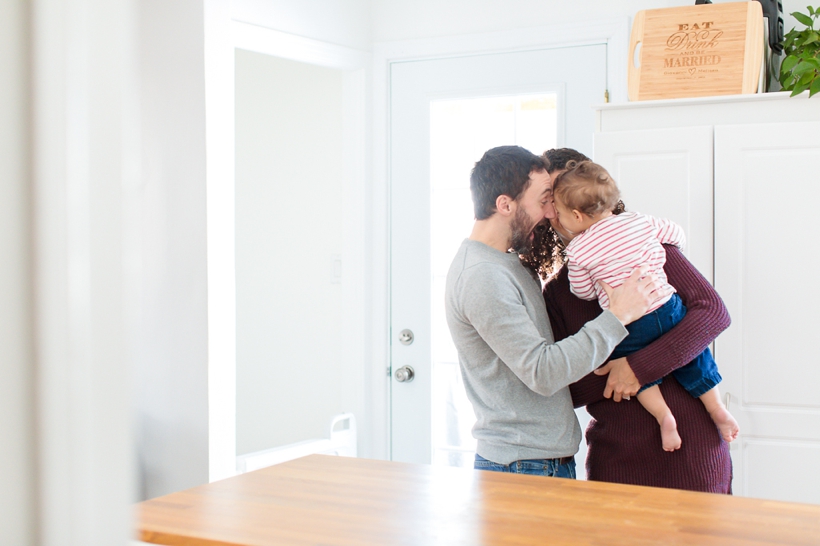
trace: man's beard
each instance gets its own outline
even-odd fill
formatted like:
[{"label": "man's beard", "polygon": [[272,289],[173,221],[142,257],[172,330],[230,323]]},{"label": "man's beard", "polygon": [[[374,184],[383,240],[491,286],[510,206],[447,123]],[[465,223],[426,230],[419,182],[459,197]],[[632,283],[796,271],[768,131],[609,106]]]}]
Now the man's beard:
[{"label": "man's beard", "polygon": [[518,207],[510,224],[511,236],[510,248],[518,254],[528,253],[531,249],[532,242],[530,236],[534,227],[532,220],[522,207]]}]

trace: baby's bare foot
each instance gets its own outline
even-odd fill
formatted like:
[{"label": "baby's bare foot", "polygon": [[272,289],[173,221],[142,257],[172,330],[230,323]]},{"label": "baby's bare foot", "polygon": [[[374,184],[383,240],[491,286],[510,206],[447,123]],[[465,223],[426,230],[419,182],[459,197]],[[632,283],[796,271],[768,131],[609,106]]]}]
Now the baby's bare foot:
[{"label": "baby's bare foot", "polygon": [[663,418],[661,424],[660,422],[663,449],[670,452],[679,449],[681,446],[682,442],[677,430],[676,421],[673,415],[670,413]]},{"label": "baby's bare foot", "polygon": [[731,442],[737,438],[739,431],[739,426],[732,414],[723,406],[721,406],[710,413],[711,417],[717,426],[721,435],[726,442]]}]

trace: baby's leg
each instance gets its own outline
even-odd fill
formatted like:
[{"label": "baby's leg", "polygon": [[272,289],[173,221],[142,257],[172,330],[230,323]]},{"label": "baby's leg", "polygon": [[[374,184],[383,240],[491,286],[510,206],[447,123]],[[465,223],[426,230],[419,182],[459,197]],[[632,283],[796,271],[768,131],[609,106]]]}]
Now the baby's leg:
[{"label": "baby's leg", "polygon": [[724,440],[730,442],[737,438],[739,427],[737,422],[721,401],[718,387],[714,387],[699,397],[717,426]]},{"label": "baby's leg", "polygon": [[637,398],[644,408],[655,417],[661,428],[662,443],[664,451],[673,451],[681,448],[681,439],[678,433],[675,419],[670,409],[664,399],[658,385],[654,385],[638,393]]}]

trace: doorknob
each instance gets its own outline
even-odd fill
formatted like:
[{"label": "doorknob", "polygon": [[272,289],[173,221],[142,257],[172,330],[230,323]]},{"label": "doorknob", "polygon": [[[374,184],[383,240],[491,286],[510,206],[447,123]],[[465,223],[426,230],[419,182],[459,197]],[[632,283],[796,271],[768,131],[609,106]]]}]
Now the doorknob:
[{"label": "doorknob", "polygon": [[411,382],[414,378],[415,373],[413,368],[409,366],[404,366],[396,370],[395,374],[395,379],[399,382]]}]

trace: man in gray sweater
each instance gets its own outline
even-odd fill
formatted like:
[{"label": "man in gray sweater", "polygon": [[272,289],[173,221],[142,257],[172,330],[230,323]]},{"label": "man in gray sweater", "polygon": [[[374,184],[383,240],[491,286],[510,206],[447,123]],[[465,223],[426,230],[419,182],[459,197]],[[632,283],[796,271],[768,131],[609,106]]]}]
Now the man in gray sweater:
[{"label": "man in gray sweater", "polygon": [[573,336],[555,344],[538,280],[520,263],[517,252],[527,248],[535,225],[555,216],[552,200],[552,184],[543,159],[518,146],[504,146],[487,151],[471,173],[471,184],[476,220],[470,237],[461,244],[448,272],[445,297],[447,322],[458,353],[466,391],[478,419],[472,431],[477,443],[475,468],[575,478],[574,456],[581,440],[581,430],[573,409],[568,386],[600,366],[627,333],[624,326],[642,316],[650,305],[657,284],[639,268],[619,289],[606,288],[611,307]]}]

